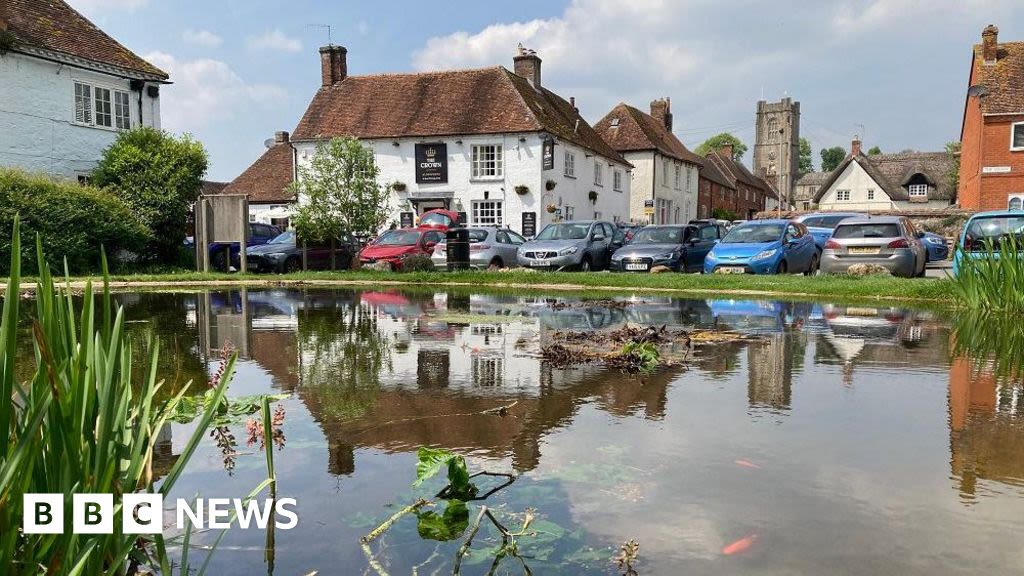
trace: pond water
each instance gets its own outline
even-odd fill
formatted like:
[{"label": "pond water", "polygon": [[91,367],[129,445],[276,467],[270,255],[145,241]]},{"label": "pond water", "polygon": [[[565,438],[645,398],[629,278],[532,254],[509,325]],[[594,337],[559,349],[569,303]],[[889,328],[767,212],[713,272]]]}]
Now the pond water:
[{"label": "pond water", "polygon": [[[228,396],[285,392],[283,442],[275,451],[280,496],[297,499],[298,527],[274,533],[272,550],[261,530],[231,530],[220,544],[207,573],[222,575],[277,574],[450,574],[465,522],[453,509],[446,542],[421,537],[417,527],[442,520],[445,502],[404,517],[370,546],[377,568],[372,567],[358,539],[419,496],[430,499],[446,484],[441,474],[413,489],[417,448],[439,446],[466,456],[470,470],[512,473],[517,479],[482,502],[468,503],[469,522],[484,503],[509,527],[518,526],[526,508],[535,508],[537,519],[518,545],[523,559],[505,558],[494,574],[546,574],[617,574],[610,559],[629,538],[640,542],[639,574],[1020,574],[1024,569],[1024,403],[1021,385],[993,363],[976,362],[957,346],[956,320],[941,312],[797,302],[677,299],[645,295],[585,305],[583,296],[366,289],[361,291],[269,290],[119,294],[133,329],[160,334],[166,351],[163,369],[176,384],[193,377],[204,385],[219,364],[219,351],[228,341],[241,359]],[[595,364],[560,369],[543,362],[537,352],[560,331],[603,331],[628,324],[736,331],[750,338],[698,347],[686,363],[636,375]],[[245,423],[230,426],[240,455],[226,459],[212,437],[205,440],[175,490],[178,497],[244,496],[266,476],[259,446],[247,447]],[[497,532],[484,524],[462,566],[462,574],[486,574],[492,568]],[[189,436],[190,425],[175,425],[167,432],[157,470],[166,470]],[[483,492],[501,481],[487,477],[479,482]],[[504,416],[485,411],[514,403]]]}]

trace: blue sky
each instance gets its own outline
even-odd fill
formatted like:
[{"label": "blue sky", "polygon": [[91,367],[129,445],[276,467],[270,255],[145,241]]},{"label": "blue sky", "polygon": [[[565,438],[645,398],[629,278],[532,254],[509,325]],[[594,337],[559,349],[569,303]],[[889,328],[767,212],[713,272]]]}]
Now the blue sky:
[{"label": "blue sky", "polygon": [[191,132],[205,144],[211,155],[210,179],[231,180],[262,153],[264,140],[276,130],[292,130],[319,84],[318,47],[327,42],[327,31],[310,25],[331,25],[334,42],[347,46],[350,74],[505,65],[509,68],[516,44],[521,42],[544,58],[544,84],[564,96],[575,96],[584,116],[593,123],[621,100],[645,109],[653,98],[671,96],[677,135],[691,147],[717,132],[730,131],[752,145],[755,103],[762,95],[769,100],[788,94],[802,103],[802,134],[811,140],[818,163],[818,148],[848,144],[854,133],[863,133],[866,147],[876,145],[888,152],[905,149],[940,150],[946,141],[957,140],[972,43],[979,41],[981,29],[990,22],[1000,27],[1000,40],[1024,40],[1024,3],[1013,0],[779,0],[774,2],[690,0],[601,0],[486,2],[447,2],[290,0],[68,0],[109,34],[171,73],[173,84],[162,91],[163,123],[168,130]]}]

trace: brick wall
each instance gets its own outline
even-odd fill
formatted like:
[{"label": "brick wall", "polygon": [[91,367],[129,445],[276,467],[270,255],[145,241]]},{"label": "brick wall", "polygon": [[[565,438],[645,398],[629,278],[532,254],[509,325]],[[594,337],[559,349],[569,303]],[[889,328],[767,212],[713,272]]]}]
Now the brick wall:
[{"label": "brick wall", "polygon": [[[1010,151],[1011,126],[1015,122],[1024,121],[1024,115],[982,118],[975,98],[969,103],[964,123],[964,132],[961,156],[960,183],[957,199],[963,208],[978,210],[998,210],[1007,208],[1008,195],[1013,194],[1024,194],[1024,151]],[[1010,167],[1010,173],[982,174],[983,167],[1006,167]]]}]

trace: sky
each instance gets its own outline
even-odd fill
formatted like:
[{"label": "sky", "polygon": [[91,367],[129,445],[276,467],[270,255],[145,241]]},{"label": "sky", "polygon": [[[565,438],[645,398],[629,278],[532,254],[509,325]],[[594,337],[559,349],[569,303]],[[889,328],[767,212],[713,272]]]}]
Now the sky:
[{"label": "sky", "polygon": [[564,97],[574,96],[583,116],[593,124],[620,101],[646,110],[653,99],[671,96],[675,134],[692,149],[709,136],[728,130],[752,147],[756,102],[789,96],[801,103],[801,134],[811,142],[817,167],[821,147],[848,146],[854,134],[886,152],[942,150],[946,142],[958,139],[972,45],[980,41],[981,30],[990,22],[1000,27],[1000,40],[1024,40],[1024,3],[1017,0],[726,0],[551,0],[412,2],[405,0],[366,2],[326,0],[68,0],[112,37],[171,74],[172,83],[161,91],[162,127],[176,133],[188,132],[204,143],[211,157],[208,179],[230,181],[258,157],[276,130],[293,130],[320,83],[318,47],[331,40],[348,48],[348,73],[355,75],[504,65],[511,69],[517,43],[535,50],[543,60],[543,84]]}]

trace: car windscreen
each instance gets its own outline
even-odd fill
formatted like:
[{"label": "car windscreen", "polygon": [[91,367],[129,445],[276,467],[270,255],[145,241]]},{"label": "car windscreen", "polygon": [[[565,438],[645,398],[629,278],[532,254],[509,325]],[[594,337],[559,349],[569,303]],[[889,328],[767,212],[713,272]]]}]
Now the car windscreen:
[{"label": "car windscreen", "polygon": [[969,250],[985,250],[990,242],[996,250],[1002,241],[1013,238],[1020,245],[1024,245],[1024,214],[1009,216],[991,216],[974,218],[967,227],[965,239],[965,247]]},{"label": "car windscreen", "polygon": [[630,244],[680,244],[683,242],[684,232],[684,228],[645,228],[636,232]]},{"label": "car windscreen", "polygon": [[876,238],[889,238],[902,236],[898,225],[894,223],[867,223],[863,224],[850,224],[838,226],[835,230],[832,236],[833,239],[853,239]]},{"label": "car windscreen", "polygon": [[375,241],[373,245],[384,246],[411,246],[417,244],[421,235],[421,231],[407,230],[393,230],[387,232]]},{"label": "car windscreen", "polygon": [[756,225],[742,225],[732,228],[721,241],[723,243],[762,243],[778,241],[782,236],[784,228],[783,224],[760,224]]},{"label": "car windscreen", "polygon": [[842,220],[850,218],[852,216],[843,216],[832,215],[828,216],[816,216],[807,218],[801,221],[806,227],[817,227],[834,229]]},{"label": "car windscreen", "polygon": [[586,238],[590,228],[590,224],[578,224],[563,223],[559,224],[551,224],[547,226],[536,236],[535,240],[580,240]]},{"label": "car windscreen", "polygon": [[452,224],[452,219],[446,215],[441,213],[432,213],[423,216],[419,223],[422,226],[439,226],[448,227]]},{"label": "car windscreen", "polygon": [[275,237],[267,243],[271,244],[295,244],[295,233],[291,231],[285,232]]}]

